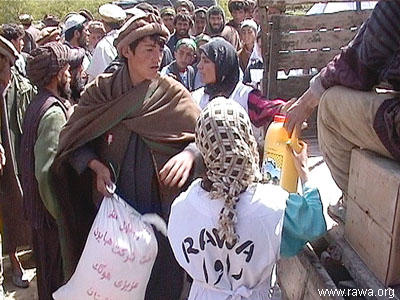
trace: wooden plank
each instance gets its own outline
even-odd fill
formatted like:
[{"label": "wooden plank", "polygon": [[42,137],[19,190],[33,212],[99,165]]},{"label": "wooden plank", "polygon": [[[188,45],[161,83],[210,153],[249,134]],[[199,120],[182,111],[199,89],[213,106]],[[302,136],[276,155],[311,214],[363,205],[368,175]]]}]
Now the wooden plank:
[{"label": "wooden plank", "polygon": [[277,94],[271,93],[272,98],[277,98],[277,97],[289,100],[290,98],[297,97],[301,96],[307,89],[309,86],[309,82],[312,77],[313,76],[304,76],[300,77],[290,77],[286,79],[284,79],[276,80],[276,87],[275,92]]},{"label": "wooden plank", "polygon": [[271,22],[276,22],[277,19],[279,19],[280,27],[281,32],[285,32],[305,30],[309,30],[318,31],[322,29],[332,30],[336,28],[349,29],[354,27],[358,27],[368,18],[372,11],[370,10],[364,10],[360,12],[352,11],[346,11],[334,13],[317,15],[302,16],[286,15],[271,15]]},{"label": "wooden plank", "polygon": [[282,34],[280,39],[279,50],[287,51],[300,50],[316,49],[320,50],[324,48],[329,48],[335,50],[340,50],[345,46],[352,40],[356,33],[356,31],[344,30],[339,31],[315,32],[300,32],[296,33]]},{"label": "wooden plank", "polygon": [[[302,0],[258,0],[258,5],[261,7],[273,6],[292,5],[296,5],[310,3],[319,3],[338,2],[352,2],[355,0],[306,0],[308,1]],[[366,0],[359,0],[362,1],[368,1]]]},{"label": "wooden plank", "polygon": [[277,89],[277,72],[278,62],[275,58],[274,53],[278,53],[280,45],[280,30],[279,19],[272,23],[271,23],[269,28],[270,30],[269,35],[270,33],[270,45],[269,49],[270,53],[268,57],[268,72],[264,75],[267,79],[267,91],[266,95],[268,99],[275,98]]},{"label": "wooden plank", "polygon": [[326,64],[342,51],[339,50],[332,50],[328,51],[313,51],[297,52],[279,53],[275,56],[278,61],[278,71],[283,69],[286,73],[292,69],[305,69],[316,68],[319,70],[326,66]]}]

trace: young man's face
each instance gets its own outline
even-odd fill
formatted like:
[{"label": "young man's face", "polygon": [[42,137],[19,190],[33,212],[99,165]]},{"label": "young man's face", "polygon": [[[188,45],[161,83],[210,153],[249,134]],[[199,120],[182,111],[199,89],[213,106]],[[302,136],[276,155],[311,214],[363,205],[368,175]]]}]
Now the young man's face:
[{"label": "young man's face", "polygon": [[236,24],[239,24],[244,21],[246,14],[245,15],[245,11],[242,7],[242,9],[238,9],[232,10],[231,14],[233,19]]},{"label": "young man's face", "polygon": [[224,25],[223,22],[224,21],[222,15],[220,14],[212,14],[209,16],[209,20],[211,28],[215,31],[217,31]]},{"label": "young man's face", "polygon": [[244,26],[246,27],[241,28],[240,32],[240,36],[242,43],[248,47],[253,47],[254,43],[256,39],[256,34],[254,30],[248,26]]},{"label": "young man's face", "polygon": [[194,24],[196,35],[198,35],[204,32],[206,24],[206,18],[196,17],[194,21]]},{"label": "young man's face", "polygon": [[163,53],[163,48],[158,42],[153,40],[148,36],[139,42],[134,52],[128,47],[123,51],[124,56],[127,58],[130,75],[136,82],[141,82],[145,80],[151,80],[156,78],[158,71],[160,67]]},{"label": "young man's face", "polygon": [[175,29],[174,24],[174,16],[170,14],[167,14],[162,17],[163,24],[167,27],[170,33],[173,33]]},{"label": "young man's face", "polygon": [[178,20],[175,26],[177,35],[181,37],[185,37],[189,36],[188,31],[189,33],[190,25],[189,21]]},{"label": "young man's face", "polygon": [[193,48],[189,46],[185,45],[181,45],[178,49],[175,50],[175,56],[178,67],[180,71],[184,71],[187,67],[193,63],[194,59],[195,52]]},{"label": "young man's face", "polygon": [[204,84],[211,84],[216,83],[216,65],[203,53],[201,53],[200,60],[198,67],[202,80]]}]

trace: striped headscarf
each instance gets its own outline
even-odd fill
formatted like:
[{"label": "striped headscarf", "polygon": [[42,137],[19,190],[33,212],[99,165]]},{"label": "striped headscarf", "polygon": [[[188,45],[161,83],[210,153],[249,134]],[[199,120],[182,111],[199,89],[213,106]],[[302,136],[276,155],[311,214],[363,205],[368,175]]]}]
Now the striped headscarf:
[{"label": "striped headscarf", "polygon": [[212,199],[224,199],[224,206],[220,213],[218,230],[222,238],[224,237],[229,244],[238,239],[235,229],[237,218],[235,209],[241,192],[251,185],[259,180],[260,176],[259,167],[259,158],[257,148],[257,144],[253,135],[252,128],[249,118],[246,112],[237,102],[219,96],[209,103],[201,113],[197,121],[195,135],[196,144],[202,155],[207,169],[207,178],[211,183],[211,187],[210,191]]}]

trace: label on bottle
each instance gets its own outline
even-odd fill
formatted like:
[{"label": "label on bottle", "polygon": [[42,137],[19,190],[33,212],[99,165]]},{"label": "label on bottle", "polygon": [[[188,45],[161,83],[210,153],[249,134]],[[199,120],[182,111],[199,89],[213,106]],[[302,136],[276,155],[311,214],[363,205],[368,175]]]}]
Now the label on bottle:
[{"label": "label on bottle", "polygon": [[279,185],[281,177],[281,172],[283,164],[283,155],[274,153],[268,152],[266,157],[263,161],[262,168],[261,170],[262,174],[263,182],[267,182],[272,183],[276,185]]}]

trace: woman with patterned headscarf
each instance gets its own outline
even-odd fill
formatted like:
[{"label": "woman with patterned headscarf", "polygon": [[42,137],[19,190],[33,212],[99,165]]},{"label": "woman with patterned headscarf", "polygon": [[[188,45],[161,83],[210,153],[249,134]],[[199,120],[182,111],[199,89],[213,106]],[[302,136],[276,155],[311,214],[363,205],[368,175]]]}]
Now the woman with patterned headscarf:
[{"label": "woman with patterned headscarf", "polygon": [[193,279],[189,300],[198,299],[206,300],[245,299],[259,300],[268,298],[272,268],[281,255],[286,256],[294,256],[302,249],[306,242],[315,239],[326,231],[326,227],[319,194],[317,189],[311,188],[307,182],[307,151],[305,143],[301,154],[295,154],[296,166],[303,184],[303,196],[296,194],[287,194],[280,186],[259,183],[258,152],[250,121],[244,109],[234,101],[220,97],[209,103],[199,117],[196,126],[196,144],[202,154],[207,170],[205,178],[194,181],[189,188],[176,199],[172,206],[169,222],[168,236],[177,261]]},{"label": "woman with patterned headscarf", "polygon": [[197,67],[202,80],[205,86],[196,90],[192,93],[192,97],[199,106],[203,109],[210,101],[219,96],[223,96],[237,102],[245,109],[249,116],[253,126],[254,134],[258,143],[263,142],[262,127],[272,122],[274,115],[279,113],[285,109],[286,105],[285,101],[280,99],[270,100],[263,98],[260,91],[250,86],[244,85],[240,79],[240,70],[238,54],[233,46],[222,38],[218,37],[212,39],[206,44],[200,47],[200,61]]}]

